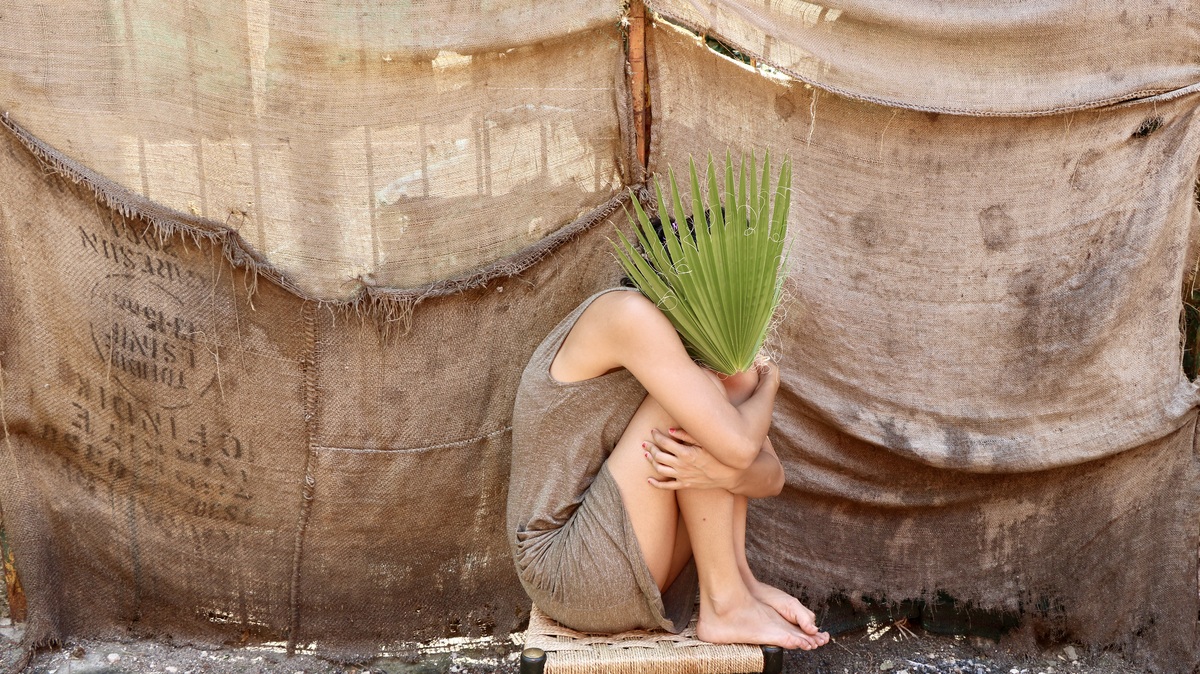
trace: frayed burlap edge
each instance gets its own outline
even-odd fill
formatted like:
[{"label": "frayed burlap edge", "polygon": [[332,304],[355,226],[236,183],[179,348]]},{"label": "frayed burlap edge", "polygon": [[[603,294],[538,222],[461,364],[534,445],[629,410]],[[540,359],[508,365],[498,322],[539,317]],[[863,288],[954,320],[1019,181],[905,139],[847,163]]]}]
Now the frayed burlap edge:
[{"label": "frayed burlap edge", "polygon": [[[466,274],[409,288],[363,286],[348,299],[332,300],[308,295],[235,230],[221,223],[175,210],[135,193],[67,156],[35,136],[4,112],[0,117],[0,125],[15,137],[39,162],[46,170],[91,191],[99,202],[124,218],[139,220],[147,225],[161,241],[177,235],[191,238],[196,245],[203,242],[220,248],[230,265],[250,271],[252,280],[249,291],[252,296],[259,277],[265,278],[298,297],[334,311],[346,311],[361,318],[374,317],[386,334],[396,329],[402,336],[411,330],[414,308],[426,299],[448,296],[483,286],[492,281],[520,274],[580,234],[592,228],[629,203],[629,192],[623,190],[550,235],[515,253],[475,269]],[[618,118],[627,117],[628,97],[618,94]],[[646,194],[643,184],[630,187],[637,194]],[[625,142],[620,151],[629,153]]]}]

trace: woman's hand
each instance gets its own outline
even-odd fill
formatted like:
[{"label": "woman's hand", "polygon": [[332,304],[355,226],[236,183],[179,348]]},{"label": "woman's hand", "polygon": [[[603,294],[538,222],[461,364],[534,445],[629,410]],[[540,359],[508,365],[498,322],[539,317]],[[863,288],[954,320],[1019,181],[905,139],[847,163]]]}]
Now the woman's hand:
[{"label": "woman's hand", "polygon": [[682,429],[671,429],[669,436],[653,428],[650,440],[644,443],[645,455],[658,477],[649,478],[650,484],[661,489],[706,489],[719,488],[732,491],[742,471],[730,467],[717,460]]},{"label": "woman's hand", "polygon": [[761,352],[756,357],[753,366],[759,376],[759,386],[767,385],[777,390],[780,383],[780,377],[779,368],[771,361],[770,357]]},{"label": "woman's hand", "polygon": [[647,478],[652,486],[669,490],[719,488],[750,498],[763,498],[778,495],[784,486],[785,476],[780,462],[769,440],[765,440],[761,450],[750,466],[744,470],[733,468],[721,462],[703,448],[684,429],[670,429],[669,437],[656,429],[651,430],[651,440],[645,443],[646,455],[658,477]]}]

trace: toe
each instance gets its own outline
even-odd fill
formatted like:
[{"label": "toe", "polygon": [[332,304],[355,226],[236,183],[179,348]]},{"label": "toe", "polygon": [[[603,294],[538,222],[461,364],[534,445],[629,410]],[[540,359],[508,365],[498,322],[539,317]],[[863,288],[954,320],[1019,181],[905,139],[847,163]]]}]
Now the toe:
[{"label": "toe", "polygon": [[817,635],[820,631],[815,622],[815,614],[806,609],[802,609],[799,618],[796,622],[800,629],[809,635]]}]

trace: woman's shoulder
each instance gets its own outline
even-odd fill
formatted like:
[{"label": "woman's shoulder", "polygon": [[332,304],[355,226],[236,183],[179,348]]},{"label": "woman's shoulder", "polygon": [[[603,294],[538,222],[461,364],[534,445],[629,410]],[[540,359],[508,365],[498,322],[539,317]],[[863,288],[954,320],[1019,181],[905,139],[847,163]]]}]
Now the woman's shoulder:
[{"label": "woman's shoulder", "polygon": [[[682,348],[675,328],[663,312],[653,302],[637,291],[606,293],[595,300],[577,324],[583,334],[580,341],[592,344],[597,352],[654,354],[666,349]],[[618,355],[617,359],[624,363],[624,358]]]},{"label": "woman's shoulder", "polygon": [[595,317],[603,319],[603,323],[610,325],[642,325],[648,327],[660,327],[665,326],[672,329],[669,321],[653,302],[636,290],[622,288],[618,291],[604,293],[593,301],[586,311]]}]

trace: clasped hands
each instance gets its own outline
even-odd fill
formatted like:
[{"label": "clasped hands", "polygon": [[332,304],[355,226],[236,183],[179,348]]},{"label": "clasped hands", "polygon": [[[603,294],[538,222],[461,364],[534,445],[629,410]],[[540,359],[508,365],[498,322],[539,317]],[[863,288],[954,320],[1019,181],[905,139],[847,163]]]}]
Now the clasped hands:
[{"label": "clasped hands", "polygon": [[[642,444],[645,455],[657,477],[650,477],[649,482],[655,487],[672,490],[718,488],[733,492],[742,479],[745,471],[724,464],[705,449],[689,434],[682,428],[671,428],[664,434],[660,429],[652,429],[650,438]],[[778,379],[778,368],[772,367],[769,358],[760,354],[751,370],[724,379],[724,384],[731,398],[745,399],[764,378],[777,385]]]},{"label": "clasped hands", "polygon": [[723,464],[702,447],[683,429],[673,427],[666,435],[657,429],[652,429],[650,441],[642,443],[646,458],[650,463],[657,477],[650,477],[649,482],[656,487],[670,490],[719,488],[731,491],[737,483],[742,471]]}]

